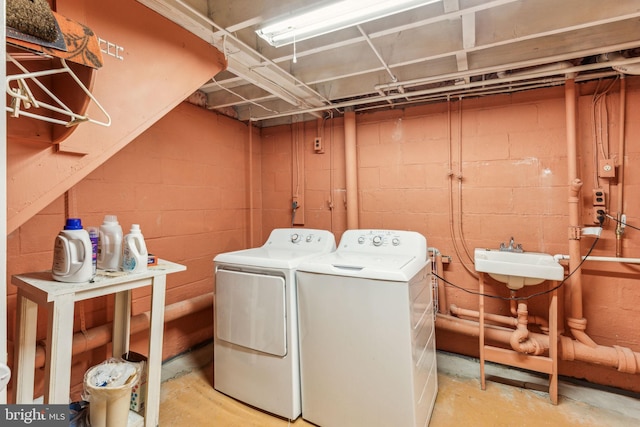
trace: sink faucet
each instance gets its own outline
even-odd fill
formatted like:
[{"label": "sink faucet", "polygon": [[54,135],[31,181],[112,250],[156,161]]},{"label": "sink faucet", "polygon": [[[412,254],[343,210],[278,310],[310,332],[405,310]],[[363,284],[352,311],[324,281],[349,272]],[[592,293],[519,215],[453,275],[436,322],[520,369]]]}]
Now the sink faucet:
[{"label": "sink faucet", "polygon": [[514,237],[512,236],[509,241],[509,245],[507,246],[504,242],[500,244],[500,248],[499,249],[500,251],[515,252],[520,253],[524,252],[521,244],[516,244],[514,240]]}]

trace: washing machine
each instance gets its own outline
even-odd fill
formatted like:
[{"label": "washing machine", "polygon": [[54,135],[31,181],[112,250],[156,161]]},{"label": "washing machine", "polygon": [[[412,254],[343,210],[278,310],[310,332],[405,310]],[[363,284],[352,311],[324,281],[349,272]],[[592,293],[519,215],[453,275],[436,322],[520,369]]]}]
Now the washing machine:
[{"label": "washing machine", "polygon": [[434,317],[430,268],[425,237],[417,232],[388,230],[349,230],[344,233],[335,252],[303,262],[297,269],[301,370],[302,418],[323,427],[390,427],[404,427],[427,426],[437,394],[437,380]]},{"label": "washing machine", "polygon": [[220,254],[214,258],[215,276],[216,280],[214,304],[214,389],[238,400],[267,412],[292,420],[296,419],[301,413],[298,330],[296,301],[297,297],[295,270],[302,261],[334,251],[336,247],[335,236],[327,230],[290,228],[286,229],[274,229],[265,243],[260,247]]}]

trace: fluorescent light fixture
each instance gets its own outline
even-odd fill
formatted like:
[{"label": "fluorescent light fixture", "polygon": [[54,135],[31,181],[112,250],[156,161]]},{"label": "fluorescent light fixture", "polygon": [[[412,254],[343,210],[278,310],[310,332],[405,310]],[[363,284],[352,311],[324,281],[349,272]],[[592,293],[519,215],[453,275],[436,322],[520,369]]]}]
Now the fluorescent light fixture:
[{"label": "fluorescent light fixture", "polygon": [[276,22],[269,23],[255,32],[273,46],[278,47],[304,40],[366,22],[409,10],[415,8],[437,2],[442,0],[342,0],[310,10],[308,9],[297,15],[287,17]]}]

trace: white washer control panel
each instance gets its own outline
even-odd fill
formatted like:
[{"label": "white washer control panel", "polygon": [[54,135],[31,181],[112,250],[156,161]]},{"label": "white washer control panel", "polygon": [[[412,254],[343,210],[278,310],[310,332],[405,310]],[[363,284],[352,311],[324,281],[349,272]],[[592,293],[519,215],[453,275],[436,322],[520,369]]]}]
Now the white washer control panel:
[{"label": "white washer control panel", "polygon": [[[357,234],[357,243],[358,247],[365,247],[370,246],[377,247],[396,246],[400,246],[403,239],[401,231],[379,230],[357,230],[361,232]],[[341,248],[343,245],[353,245],[353,242],[349,242],[349,236],[345,236],[348,238],[345,241],[341,242]]]}]

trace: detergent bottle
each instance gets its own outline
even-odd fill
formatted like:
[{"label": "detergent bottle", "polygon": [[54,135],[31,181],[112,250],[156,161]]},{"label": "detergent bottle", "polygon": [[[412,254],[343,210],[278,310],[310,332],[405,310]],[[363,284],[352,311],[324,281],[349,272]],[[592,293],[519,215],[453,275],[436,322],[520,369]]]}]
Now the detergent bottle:
[{"label": "detergent bottle", "polygon": [[147,270],[148,257],[148,253],[144,239],[139,224],[132,224],[129,234],[124,237],[123,244],[123,250],[122,269],[127,272],[134,273],[142,272]]},{"label": "detergent bottle", "polygon": [[116,215],[105,215],[103,223],[100,227],[99,232],[99,240],[97,266],[98,268],[109,271],[117,271],[121,268],[122,260],[122,252],[123,232]]},{"label": "detergent bottle", "polygon": [[66,220],[64,228],[58,235],[55,240],[54,249],[54,256],[52,268],[53,279],[57,281],[66,282],[87,282],[93,278],[92,244],[88,232],[82,228],[81,218],[70,218]]}]

